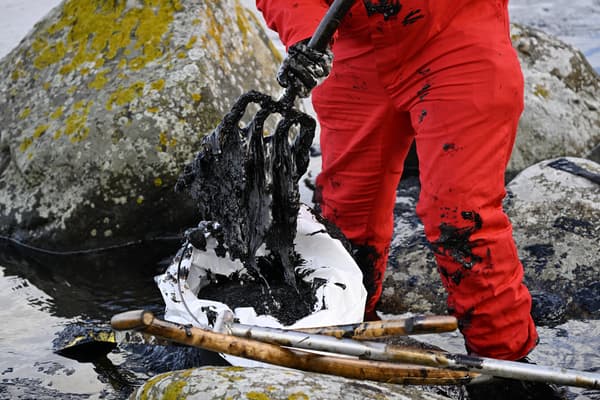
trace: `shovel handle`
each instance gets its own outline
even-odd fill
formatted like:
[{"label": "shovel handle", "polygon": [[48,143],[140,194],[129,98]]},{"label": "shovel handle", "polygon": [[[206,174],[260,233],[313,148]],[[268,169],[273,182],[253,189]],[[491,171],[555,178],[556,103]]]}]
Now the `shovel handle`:
[{"label": "shovel handle", "polygon": [[329,44],[342,19],[348,12],[356,0],[334,0],[323,18],[316,29],[308,44],[309,47],[323,52]]}]

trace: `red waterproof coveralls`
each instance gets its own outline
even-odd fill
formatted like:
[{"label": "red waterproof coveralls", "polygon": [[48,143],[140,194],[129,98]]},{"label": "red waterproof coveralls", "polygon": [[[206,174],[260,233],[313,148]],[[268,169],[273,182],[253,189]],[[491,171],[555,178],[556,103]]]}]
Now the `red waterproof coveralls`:
[{"label": "red waterproof coveralls", "polygon": [[[523,109],[523,82],[519,63],[510,41],[507,0],[358,0],[342,23],[333,44],[334,61],[331,74],[313,93],[313,102],[321,127],[322,171],[317,179],[323,215],[336,224],[355,245],[368,245],[378,253],[366,313],[372,313],[379,297],[392,233],[395,193],[410,144],[415,138],[419,160],[421,191],[417,212],[425,227],[425,232],[435,252],[441,279],[448,292],[448,308],[458,319],[469,351],[481,355],[512,360],[522,358],[535,346],[537,335],[530,313],[531,296],[522,282],[523,270],[517,255],[510,222],[502,209],[505,170],[514,142],[518,120]],[[287,47],[311,36],[329,6],[324,0],[256,0],[269,26],[278,32]]]}]

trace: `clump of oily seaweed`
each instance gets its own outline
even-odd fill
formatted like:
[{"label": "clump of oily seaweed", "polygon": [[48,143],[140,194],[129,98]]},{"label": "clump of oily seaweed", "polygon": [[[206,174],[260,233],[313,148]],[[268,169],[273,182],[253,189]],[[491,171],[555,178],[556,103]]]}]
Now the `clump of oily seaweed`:
[{"label": "clump of oily seaweed", "polygon": [[[256,255],[258,249],[265,244],[269,260],[264,262],[272,267],[279,265],[284,284],[298,292],[298,283],[293,269],[299,261],[293,243],[296,233],[297,217],[300,205],[298,181],[308,167],[310,146],[313,140],[316,123],[311,117],[292,108],[290,101],[277,101],[262,93],[251,91],[241,96],[216,129],[203,140],[201,150],[193,162],[186,166],[176,185],[176,191],[187,191],[197,203],[202,221],[216,221],[221,227],[222,239],[232,259],[240,259],[250,274],[263,278]],[[265,135],[265,122],[271,114],[279,114],[281,117],[273,134]],[[251,121],[245,125],[240,123],[250,103],[259,107]]]}]

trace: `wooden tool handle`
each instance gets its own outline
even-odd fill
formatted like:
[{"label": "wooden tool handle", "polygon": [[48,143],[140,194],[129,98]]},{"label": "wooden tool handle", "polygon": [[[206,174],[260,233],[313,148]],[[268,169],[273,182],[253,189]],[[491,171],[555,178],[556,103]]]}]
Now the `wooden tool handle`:
[{"label": "wooden tool handle", "polygon": [[154,316],[151,312],[143,310],[134,310],[121,313],[116,315],[111,318],[111,325],[113,329],[121,331],[126,330],[142,330],[146,328],[151,325],[154,318]]},{"label": "wooden tool handle", "polygon": [[133,311],[117,315],[111,319],[111,323],[114,329],[131,329],[135,327],[143,332],[175,342],[216,352],[229,354],[271,364],[302,370],[341,376],[349,378],[379,381],[402,384],[441,384],[448,385],[469,383],[480,374],[461,371],[455,371],[411,365],[406,365],[344,357],[324,355],[295,350],[255,340],[220,333],[185,325],[173,323],[156,318],[148,311]]},{"label": "wooden tool handle", "polygon": [[319,334],[333,336],[337,338],[346,338],[358,340],[366,340],[394,336],[424,334],[433,333],[450,332],[456,330],[458,326],[457,318],[450,316],[426,316],[420,315],[407,318],[391,320],[386,320],[336,326],[302,329],[296,329],[304,333]]}]

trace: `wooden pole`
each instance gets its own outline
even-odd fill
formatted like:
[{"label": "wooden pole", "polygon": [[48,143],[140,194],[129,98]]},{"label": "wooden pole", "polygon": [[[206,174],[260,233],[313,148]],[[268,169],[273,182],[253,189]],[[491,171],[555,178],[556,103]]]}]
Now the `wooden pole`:
[{"label": "wooden pole", "polygon": [[175,342],[187,345],[285,367],[355,379],[369,380],[399,384],[442,385],[451,385],[466,384],[481,376],[475,372],[455,371],[419,366],[326,355],[289,349],[280,346],[194,327],[189,325],[185,326],[156,318],[149,311],[132,311],[113,316],[111,323],[114,330],[137,330]]},{"label": "wooden pole", "polygon": [[400,319],[365,322],[353,324],[314,328],[305,328],[297,329],[297,331],[306,333],[333,336],[339,339],[344,338],[359,340],[366,340],[394,336],[411,335],[435,333],[450,332],[456,330],[458,326],[457,319],[452,316],[427,316],[419,315],[411,317]]},{"label": "wooden pole", "polygon": [[315,351],[323,351],[357,357],[364,359],[386,362],[399,362],[455,370],[470,371],[492,376],[521,380],[534,381],[595,389],[600,388],[600,374],[596,373],[532,364],[459,354],[454,354],[441,351],[414,349],[396,345],[370,341],[360,341],[323,335],[311,334],[297,331],[238,324],[225,325],[227,332],[235,336],[249,338],[262,342]]}]

